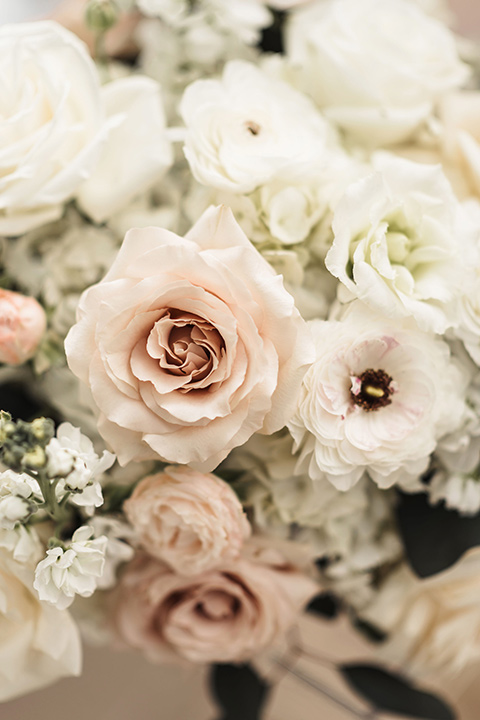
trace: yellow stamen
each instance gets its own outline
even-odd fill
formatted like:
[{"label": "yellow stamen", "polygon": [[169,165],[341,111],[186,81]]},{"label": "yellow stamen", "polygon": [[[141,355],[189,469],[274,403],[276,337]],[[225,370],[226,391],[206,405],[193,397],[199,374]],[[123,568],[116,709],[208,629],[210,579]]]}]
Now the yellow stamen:
[{"label": "yellow stamen", "polygon": [[385,391],[382,389],[378,387],[372,385],[368,385],[363,388],[363,392],[373,397],[377,398],[381,398],[385,396]]}]

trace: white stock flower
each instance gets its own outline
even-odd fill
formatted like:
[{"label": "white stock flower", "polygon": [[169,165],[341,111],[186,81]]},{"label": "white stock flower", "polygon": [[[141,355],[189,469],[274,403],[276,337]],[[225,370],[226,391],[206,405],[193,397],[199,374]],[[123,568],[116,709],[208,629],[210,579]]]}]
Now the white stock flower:
[{"label": "white stock flower", "polygon": [[292,14],[287,27],[287,53],[292,66],[297,69],[301,87],[309,93],[329,118],[357,139],[369,145],[380,145],[399,142],[408,138],[431,113],[437,100],[447,92],[461,85],[468,76],[467,68],[459,59],[454,35],[443,25],[428,15],[409,0],[324,0],[310,5]]},{"label": "white stock flower", "polygon": [[355,484],[366,470],[381,488],[389,487],[398,482],[411,483],[428,467],[429,456],[442,436],[455,430],[462,422],[466,411],[465,393],[469,378],[451,359],[446,343],[420,331],[375,316],[359,303],[354,303],[341,321],[312,321],[309,326],[316,345],[317,359],[305,376],[296,414],[288,426],[300,450],[299,470],[307,471],[314,479],[325,474],[338,489],[347,490]]},{"label": "white stock flower", "polygon": [[124,207],[128,202],[148,189],[163,176],[173,161],[173,150],[166,134],[166,122],[159,84],[152,79],[140,76],[131,76],[116,80],[106,85],[102,90],[106,113],[112,126],[98,162],[89,178],[80,188],[77,196],[80,207],[97,223],[103,222]]},{"label": "white stock flower", "polygon": [[[75,427],[69,423],[62,423],[57,430],[56,437],[52,438],[46,447],[47,461],[47,471],[50,477],[58,477],[65,478],[64,489],[72,491],[85,491],[91,486],[99,486],[98,479],[104,472],[112,466],[115,461],[115,455],[105,450],[100,458],[95,451],[91,440],[81,433],[80,429]],[[77,500],[77,504],[86,504],[83,502],[78,503],[79,495],[71,500]]]},{"label": "white stock flower", "polygon": [[12,529],[0,529],[0,547],[5,549],[10,553],[14,560],[20,563],[29,565],[34,567],[43,556],[43,548],[39,536],[34,528],[18,524]]},{"label": "white stock flower", "polygon": [[[40,602],[32,586],[33,575],[31,569],[21,562],[17,562],[3,549],[0,553],[0,635],[2,639],[0,646],[0,701],[6,701],[43,687],[63,677],[80,674],[81,666],[81,644],[78,630],[69,613],[55,609]],[[0,531],[0,545],[4,545]]]},{"label": "white stock flower", "polygon": [[108,540],[104,535],[93,539],[93,529],[88,526],[82,526],[76,530],[69,545],[64,549],[58,546],[47,550],[46,557],[36,566],[34,586],[38,593],[40,600],[50,603],[61,610],[70,606],[77,594],[83,597],[89,597],[94,593],[97,587],[98,579],[102,576],[105,560],[105,553]]},{"label": "white stock flower", "polygon": [[27,519],[35,507],[34,498],[39,496],[39,488],[37,482],[27,474],[19,474],[11,470],[7,470],[0,473],[0,528],[7,530],[12,530],[19,523]]},{"label": "white stock flower", "polygon": [[282,81],[270,77],[253,64],[242,61],[232,61],[227,63],[221,80],[198,80],[186,88],[179,110],[187,127],[185,154],[195,178],[203,184],[220,189],[238,192],[250,192],[260,185],[282,176],[294,177],[316,164],[324,165],[330,129],[309,99]]},{"label": "white stock flower", "polygon": [[102,575],[97,582],[97,588],[103,590],[114,587],[117,581],[117,570],[120,565],[129,561],[133,558],[135,552],[131,544],[134,540],[135,533],[130,525],[115,518],[110,516],[94,516],[91,520],[91,524],[94,530],[96,536],[101,535],[105,536],[108,540],[105,552],[105,563]]},{"label": "white stock flower", "polygon": [[469,266],[475,256],[474,233],[470,221],[455,198],[448,182],[439,167],[423,165],[381,153],[373,158],[374,173],[350,185],[335,209],[333,228],[335,239],[325,261],[328,269],[347,288],[349,297],[356,296],[382,314],[398,318],[413,316],[421,329],[441,333],[455,322],[456,300],[473,285],[473,274]]},{"label": "white stock flower", "polygon": [[449,472],[445,470],[438,470],[433,476],[427,488],[430,502],[434,504],[444,501],[446,507],[456,510],[463,515],[476,515],[480,510],[480,478],[477,471],[476,473]]}]

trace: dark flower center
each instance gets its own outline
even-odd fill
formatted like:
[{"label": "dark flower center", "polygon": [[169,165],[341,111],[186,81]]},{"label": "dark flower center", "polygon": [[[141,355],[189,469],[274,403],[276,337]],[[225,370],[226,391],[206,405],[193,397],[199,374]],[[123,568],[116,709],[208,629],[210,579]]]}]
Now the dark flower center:
[{"label": "dark flower center", "polygon": [[394,387],[392,383],[392,377],[382,370],[367,369],[359,376],[352,377],[352,385],[350,393],[354,403],[367,411],[377,410],[392,403],[391,396],[394,391]]}]

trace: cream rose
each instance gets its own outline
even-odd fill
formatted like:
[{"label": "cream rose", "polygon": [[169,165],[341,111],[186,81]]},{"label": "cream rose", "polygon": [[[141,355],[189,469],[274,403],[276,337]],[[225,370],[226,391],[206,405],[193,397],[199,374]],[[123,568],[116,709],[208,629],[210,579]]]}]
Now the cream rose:
[{"label": "cream rose", "polygon": [[312,4],[292,14],[287,29],[287,53],[292,66],[298,70],[300,84],[324,111],[325,115],[357,139],[369,145],[380,145],[404,141],[430,115],[438,99],[447,92],[463,84],[468,75],[466,67],[459,59],[454,36],[447,28],[409,0],[327,0]]},{"label": "cream rose", "polygon": [[63,203],[70,198],[89,174],[98,160],[105,121],[100,85],[95,66],[84,45],[77,37],[54,22],[39,22],[29,24],[5,25],[0,28],[0,58],[3,78],[10,78],[3,88],[0,106],[0,234],[17,235],[60,216]]},{"label": "cream rose", "polygon": [[0,701],[5,701],[43,687],[62,677],[81,674],[81,646],[80,637],[76,626],[68,613],[43,604],[38,599],[32,587],[33,574],[29,568],[14,561],[6,551],[0,550],[0,633],[2,640],[0,647]]},{"label": "cream rose", "polygon": [[227,208],[209,208],[184,239],[158,227],[128,232],[118,256],[103,281],[84,292],[79,305],[78,321],[65,340],[69,367],[88,386],[99,413],[98,428],[105,441],[111,445],[123,465],[133,459],[162,458],[172,463],[191,464],[210,472],[234,447],[243,444],[256,430],[269,434],[283,427],[293,413],[301,381],[313,354],[308,330],[279,278],[251,244]]},{"label": "cream rose", "polygon": [[294,623],[300,611],[312,596],[318,592],[318,585],[281,558],[277,563],[240,559],[224,564],[217,569],[189,578],[176,575],[164,564],[147,556],[139,556],[128,567],[120,583],[114,620],[119,635],[128,645],[142,650],[152,662],[167,662],[178,658],[200,663],[239,661],[246,660],[262,649],[270,645]]},{"label": "cream rose", "polygon": [[151,555],[165,561],[178,573],[186,575],[196,574],[215,567],[220,563],[238,557],[244,540],[250,533],[250,527],[237,497],[227,483],[212,474],[203,474],[183,466],[169,466],[162,472],[143,479],[136,487],[132,495],[124,505],[124,509],[144,548]]},{"label": "cream rose", "polygon": [[12,365],[19,365],[26,361],[34,355],[46,328],[46,315],[40,304],[32,297],[28,297],[16,292],[0,289],[0,362]]}]

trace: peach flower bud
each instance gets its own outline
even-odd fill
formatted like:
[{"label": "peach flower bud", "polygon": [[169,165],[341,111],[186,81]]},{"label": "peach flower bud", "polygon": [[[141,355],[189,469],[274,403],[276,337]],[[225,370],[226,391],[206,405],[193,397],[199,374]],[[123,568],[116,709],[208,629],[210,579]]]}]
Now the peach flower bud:
[{"label": "peach flower bud", "polygon": [[141,650],[152,662],[166,662],[183,659],[193,662],[225,662],[246,660],[281,637],[297,620],[299,612],[319,590],[317,584],[295,567],[284,560],[282,565],[251,561],[242,557],[224,564],[216,569],[188,578],[173,573],[165,564],[146,555],[135,557],[126,570],[119,585],[113,619],[118,635],[130,646]]},{"label": "peach flower bud", "polygon": [[16,292],[0,289],[0,362],[12,365],[20,365],[33,356],[46,329],[46,318],[44,310],[34,298],[25,296]]},{"label": "peach flower bud", "polygon": [[203,474],[184,466],[169,466],[161,473],[147,477],[138,484],[133,494],[124,506],[128,518],[135,529],[144,548],[151,555],[165,561],[177,572],[186,575],[196,574],[215,567],[220,563],[238,556],[244,541],[250,534],[250,527],[238,498],[228,484],[213,474]]}]

